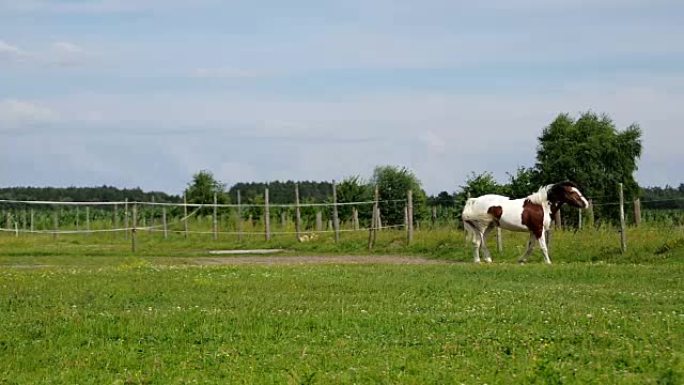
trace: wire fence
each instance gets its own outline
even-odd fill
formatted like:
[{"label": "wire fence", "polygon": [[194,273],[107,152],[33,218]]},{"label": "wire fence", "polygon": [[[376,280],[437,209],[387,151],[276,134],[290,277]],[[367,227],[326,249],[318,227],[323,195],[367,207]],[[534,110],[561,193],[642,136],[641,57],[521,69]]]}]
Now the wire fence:
[{"label": "wire fence", "polygon": [[[41,201],[0,199],[0,207],[3,211],[0,221],[0,233],[47,235],[104,234],[122,234],[125,239],[134,238],[136,233],[162,234],[164,238],[174,235],[212,235],[215,240],[219,237],[234,236],[238,238],[263,236],[267,241],[272,236],[295,236],[299,241],[314,234],[334,234],[337,242],[341,234],[357,232],[369,232],[372,239],[375,232],[383,230],[403,230],[407,232],[407,243],[411,242],[414,224],[413,201],[410,193],[403,199],[373,200],[346,202],[337,202],[336,197],[330,202],[315,202],[269,203],[266,191],[264,203],[244,203],[230,204],[214,202],[210,203],[186,203],[131,201],[86,202],[62,201]],[[626,222],[638,226],[643,218],[651,216],[650,212],[643,213],[641,209],[653,204],[684,201],[684,198],[676,198],[621,201],[601,201],[594,198],[589,209],[577,211],[577,217],[567,217],[572,212],[566,212],[563,222],[580,229],[595,224],[594,208],[611,207],[621,208],[621,224],[618,232],[623,236]],[[446,210],[447,220],[440,223],[437,206],[433,206],[426,216],[423,212],[424,229],[432,229],[447,225],[454,228],[460,224],[459,213],[454,210]]]},{"label": "wire fence", "polygon": [[[343,202],[336,202],[336,196],[332,202],[299,202],[289,203],[269,203],[267,189],[264,195],[264,203],[242,203],[232,204],[218,203],[215,196],[213,203],[174,203],[168,202],[122,201],[95,202],[83,201],[42,201],[0,199],[0,208],[4,208],[0,223],[0,232],[12,233],[17,237],[21,234],[44,234],[56,236],[61,235],[111,233],[122,233],[126,239],[134,237],[139,232],[160,233],[166,238],[173,234],[189,235],[198,234],[211,235],[216,239],[220,236],[237,236],[239,241],[244,237],[264,236],[268,240],[273,236],[295,236],[299,240],[305,239],[313,234],[334,234],[337,242],[341,233],[368,232],[372,234],[377,231],[395,229],[408,229],[413,220],[406,217],[409,204],[408,199],[395,199]],[[398,206],[405,208],[401,223],[389,221],[383,221],[383,213],[389,213]],[[279,216],[281,223],[272,225]]]}]

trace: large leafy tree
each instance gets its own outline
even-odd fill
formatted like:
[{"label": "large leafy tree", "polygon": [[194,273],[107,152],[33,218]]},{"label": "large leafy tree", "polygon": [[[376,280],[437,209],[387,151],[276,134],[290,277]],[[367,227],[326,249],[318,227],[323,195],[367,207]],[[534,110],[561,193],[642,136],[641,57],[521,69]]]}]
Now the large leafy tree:
[{"label": "large leafy tree", "polygon": [[379,199],[384,202],[380,205],[380,209],[383,220],[383,224],[395,225],[402,224],[404,220],[404,210],[407,191],[412,190],[413,194],[414,219],[422,219],[427,218],[428,214],[427,203],[427,196],[421,186],[421,183],[413,172],[404,167],[400,168],[395,166],[379,166],[375,168],[371,181],[371,186],[377,186],[379,189]]},{"label": "large leafy tree", "polygon": [[579,184],[587,196],[596,197],[602,201],[616,201],[618,197],[618,183],[623,183],[626,200],[635,197],[639,194],[639,187],[634,177],[634,173],[637,169],[637,162],[642,152],[641,131],[638,125],[634,124],[619,132],[612,120],[606,115],[598,115],[592,112],[585,112],[576,120],[567,114],[561,114],[548,126],[544,129],[539,139],[536,168],[539,173],[539,181],[544,184],[567,180],[571,180]]}]

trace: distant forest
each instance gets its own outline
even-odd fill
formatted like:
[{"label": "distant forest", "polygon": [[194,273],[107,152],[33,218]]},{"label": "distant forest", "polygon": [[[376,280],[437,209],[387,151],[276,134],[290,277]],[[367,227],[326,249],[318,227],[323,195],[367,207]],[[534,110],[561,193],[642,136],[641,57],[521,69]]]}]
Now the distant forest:
[{"label": "distant forest", "polygon": [[[107,201],[149,201],[178,203],[183,201],[181,196],[152,191],[146,192],[139,188],[127,189],[120,189],[109,185],[99,187],[69,187],[65,188],[45,187],[20,187],[0,188],[0,199],[9,200],[68,201],[82,201],[86,202]],[[225,193],[229,196],[228,201],[235,203],[237,199],[237,191],[240,190],[242,203],[253,203],[262,201],[264,189],[269,187],[269,198],[271,203],[285,204],[294,202],[295,183],[299,184],[300,198],[301,202],[323,202],[332,200],[332,184],[328,182],[304,181],[300,182],[289,181],[283,182],[275,181],[268,183],[238,183],[229,188]],[[641,197],[645,209],[684,209],[684,182],[677,187],[668,186],[662,187],[649,187],[641,188]],[[438,206],[446,208],[455,206],[455,192],[449,192],[443,191],[436,195],[428,197],[428,204],[432,206]]]},{"label": "distant forest", "polygon": [[130,201],[145,201],[168,202],[173,203],[182,201],[181,197],[160,192],[144,192],[141,188],[125,189],[121,189],[107,185],[99,187],[68,187],[64,188],[48,187],[22,187],[0,188],[0,199],[9,200],[44,201],[83,202],[114,201],[123,201],[127,199]]}]

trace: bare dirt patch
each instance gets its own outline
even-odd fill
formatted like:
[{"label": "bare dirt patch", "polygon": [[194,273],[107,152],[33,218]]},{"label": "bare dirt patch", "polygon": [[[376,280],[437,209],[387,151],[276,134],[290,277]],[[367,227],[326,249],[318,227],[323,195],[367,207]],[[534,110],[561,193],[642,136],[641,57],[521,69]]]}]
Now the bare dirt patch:
[{"label": "bare dirt patch", "polygon": [[309,264],[399,264],[403,265],[410,264],[446,264],[450,262],[417,257],[395,256],[384,255],[386,256],[247,256],[227,257],[195,258],[183,260],[189,264],[202,265],[286,265]]}]

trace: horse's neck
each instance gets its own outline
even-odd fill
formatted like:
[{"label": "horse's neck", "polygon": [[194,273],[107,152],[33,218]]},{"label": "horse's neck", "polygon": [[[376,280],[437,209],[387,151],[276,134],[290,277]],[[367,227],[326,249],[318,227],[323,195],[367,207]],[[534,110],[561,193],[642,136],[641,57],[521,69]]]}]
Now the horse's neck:
[{"label": "horse's neck", "polygon": [[539,204],[543,206],[545,206],[549,204],[545,191],[540,191],[530,195],[525,199],[529,199],[532,203]]}]

